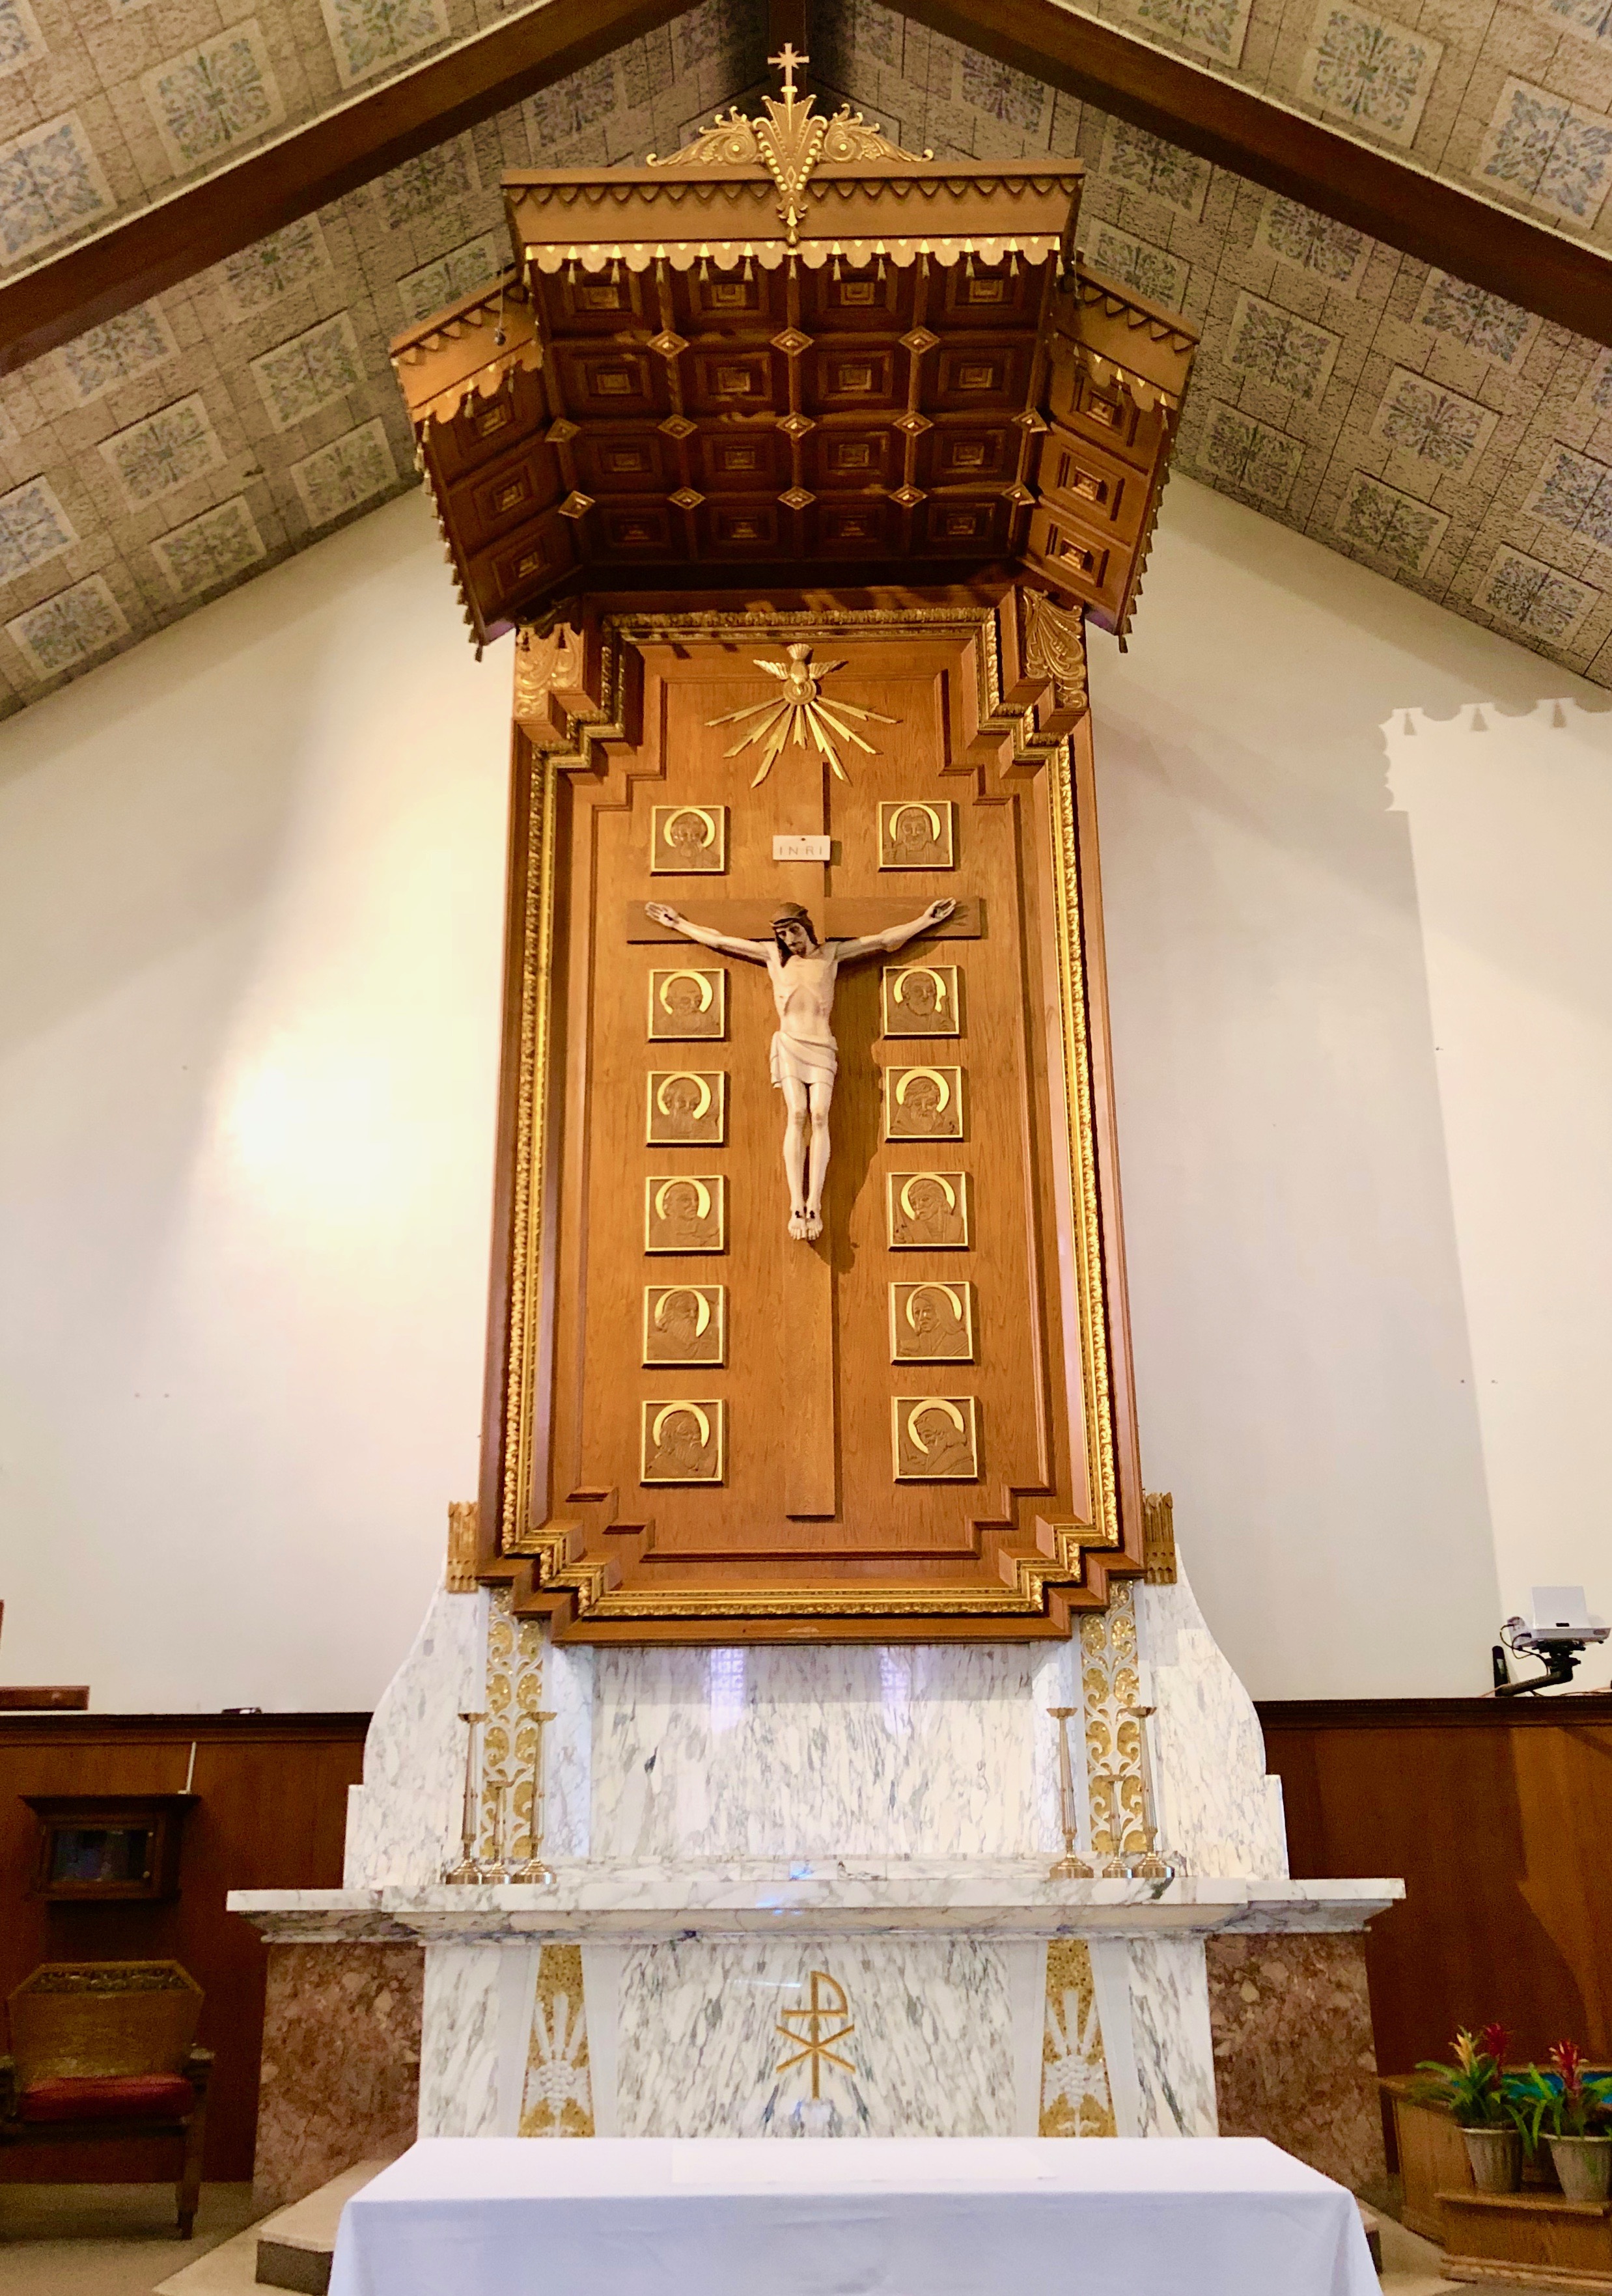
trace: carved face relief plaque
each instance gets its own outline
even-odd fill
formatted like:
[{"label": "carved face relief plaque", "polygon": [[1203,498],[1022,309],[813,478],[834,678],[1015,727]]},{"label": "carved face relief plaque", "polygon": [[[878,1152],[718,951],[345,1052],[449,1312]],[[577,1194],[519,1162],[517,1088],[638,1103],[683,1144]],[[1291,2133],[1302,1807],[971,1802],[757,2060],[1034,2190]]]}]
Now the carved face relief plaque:
[{"label": "carved face relief plaque", "polygon": [[642,1461],[640,1480],[643,1484],[720,1484],[725,1479],[725,1405],[718,1399],[672,1398],[642,1403]]},{"label": "carved face relief plaque", "polygon": [[646,1367],[660,1365],[726,1365],[726,1289],[725,1285],[646,1285],[644,1290],[642,1361]]},{"label": "carved face relief plaque", "polygon": [[892,1283],[888,1288],[892,1362],[932,1360],[972,1361],[974,1354],[972,1283],[931,1281]]},{"label": "carved face relief plaque", "polygon": [[727,1032],[727,969],[679,967],[650,969],[647,1034],[651,1041],[723,1040]]},{"label": "carved face relief plaque", "polygon": [[970,1242],[969,1176],[965,1172],[899,1171],[886,1175],[888,1238],[891,1250],[967,1248]]},{"label": "carved face relief plaque", "polygon": [[892,1414],[894,1478],[898,1480],[975,1480],[978,1478],[976,1403],[972,1396],[900,1396],[892,1399]]},{"label": "carved face relief plaque", "polygon": [[661,1175],[652,1175],[646,1180],[645,1249],[647,1253],[708,1253],[726,1250],[726,1181],[720,1176]]},{"label": "carved face relief plaque", "polygon": [[955,806],[953,801],[925,800],[879,803],[879,867],[883,870],[910,869],[925,870],[950,869],[955,866]]},{"label": "carved face relief plaque", "polygon": [[651,1070],[646,1079],[646,1144],[685,1144],[721,1146],[726,1136],[727,1078],[726,1071]]},{"label": "carved face relief plaque", "polygon": [[882,985],[883,1032],[886,1037],[957,1037],[961,1033],[958,966],[917,964],[884,967]]},{"label": "carved face relief plaque", "polygon": [[886,1140],[960,1139],[963,1136],[962,1070],[953,1067],[889,1067],[884,1071],[885,1133]]},{"label": "carved face relief plaque", "polygon": [[725,873],[727,867],[727,806],[702,807],[685,805],[652,808],[651,874]]}]

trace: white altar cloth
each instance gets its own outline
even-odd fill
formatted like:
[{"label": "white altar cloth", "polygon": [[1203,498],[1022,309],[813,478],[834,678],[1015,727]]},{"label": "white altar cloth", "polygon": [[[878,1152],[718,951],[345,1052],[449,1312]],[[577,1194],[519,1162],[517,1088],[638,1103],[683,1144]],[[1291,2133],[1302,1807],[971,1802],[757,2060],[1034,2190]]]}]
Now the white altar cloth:
[{"label": "white altar cloth", "polygon": [[423,2140],[348,2202],[341,2223],[330,2296],[753,2296],[761,2287],[771,2296],[1378,2296],[1378,2284],[1354,2201],[1343,2188],[1263,2140],[876,2139],[836,2142],[635,2138],[555,2141],[486,2138]]}]

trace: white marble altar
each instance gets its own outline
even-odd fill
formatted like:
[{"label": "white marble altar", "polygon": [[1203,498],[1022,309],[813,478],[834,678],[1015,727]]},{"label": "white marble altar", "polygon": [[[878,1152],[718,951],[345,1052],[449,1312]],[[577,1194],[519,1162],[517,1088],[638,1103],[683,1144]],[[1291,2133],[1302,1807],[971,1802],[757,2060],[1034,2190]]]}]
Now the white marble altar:
[{"label": "white marble altar", "polygon": [[[1204,1939],[1219,1931],[1358,1929],[1400,1892],[1396,1882],[1289,1881],[1277,1782],[1267,1777],[1255,1713],[1180,1578],[1126,1588],[1071,1642],[1049,1644],[557,1649],[499,1595],[440,1595],[371,1728],[363,1785],[352,1790],[345,1885],[339,1892],[239,1893],[230,1902],[281,1942],[417,1943],[426,1954],[419,2124],[422,2136],[1213,2136],[1217,2128]],[[518,1787],[543,1711],[548,1885],[448,1887],[439,1878],[459,1851],[465,1711],[484,1711],[489,1762]],[[1061,1844],[1054,1706],[1074,1707],[1079,1840],[1094,1866],[1142,1853],[1154,1821],[1173,1878],[1053,1881],[1049,1868]],[[480,1808],[481,1853],[494,1848],[498,1800],[489,1792]]]}]

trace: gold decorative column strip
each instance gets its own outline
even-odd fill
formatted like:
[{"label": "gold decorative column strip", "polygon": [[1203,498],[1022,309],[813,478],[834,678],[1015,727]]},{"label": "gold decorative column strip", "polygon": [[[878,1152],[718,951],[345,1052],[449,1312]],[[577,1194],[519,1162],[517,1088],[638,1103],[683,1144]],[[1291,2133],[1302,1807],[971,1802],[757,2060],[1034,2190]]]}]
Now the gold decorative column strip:
[{"label": "gold decorative column strip", "polygon": [[[542,1620],[514,1616],[507,1587],[493,1589],[489,1603],[481,1801],[481,1856],[487,1861],[530,1855],[534,1768],[539,1726],[535,1718],[542,1710],[544,1643]],[[508,1791],[510,1840],[501,1844],[498,1839],[500,1796]]]},{"label": "gold decorative column strip", "polygon": [[1088,1943],[1081,1938],[1053,1938],[1048,1944],[1039,2135],[1045,2137],[1114,2137],[1116,2132]]},{"label": "gold decorative column strip", "polygon": [[1081,1621],[1080,1637],[1086,1727],[1091,1854],[1100,1876],[1116,1860],[1147,1856],[1150,1847],[1143,1753],[1138,1645],[1132,1582],[1111,1580],[1107,1610],[1086,1614]]},{"label": "gold decorative column strip", "polygon": [[545,1943],[540,1950],[519,2131],[522,2137],[593,2137],[596,2133],[585,2006],[581,1948],[576,1944]]}]

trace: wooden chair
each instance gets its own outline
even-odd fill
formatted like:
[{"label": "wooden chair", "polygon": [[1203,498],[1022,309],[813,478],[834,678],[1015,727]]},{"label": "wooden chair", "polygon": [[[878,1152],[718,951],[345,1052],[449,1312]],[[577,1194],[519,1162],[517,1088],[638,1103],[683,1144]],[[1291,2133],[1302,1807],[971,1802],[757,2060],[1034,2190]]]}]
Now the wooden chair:
[{"label": "wooden chair", "polygon": [[81,2141],[167,2140],[183,2146],[176,2196],[180,2236],[191,2238],[199,2202],[211,2052],[193,2044],[203,1998],[202,1990],[176,1961],[139,1961],[41,1964],[9,1997],[12,2054],[0,2058],[0,2144],[37,2145]]}]

